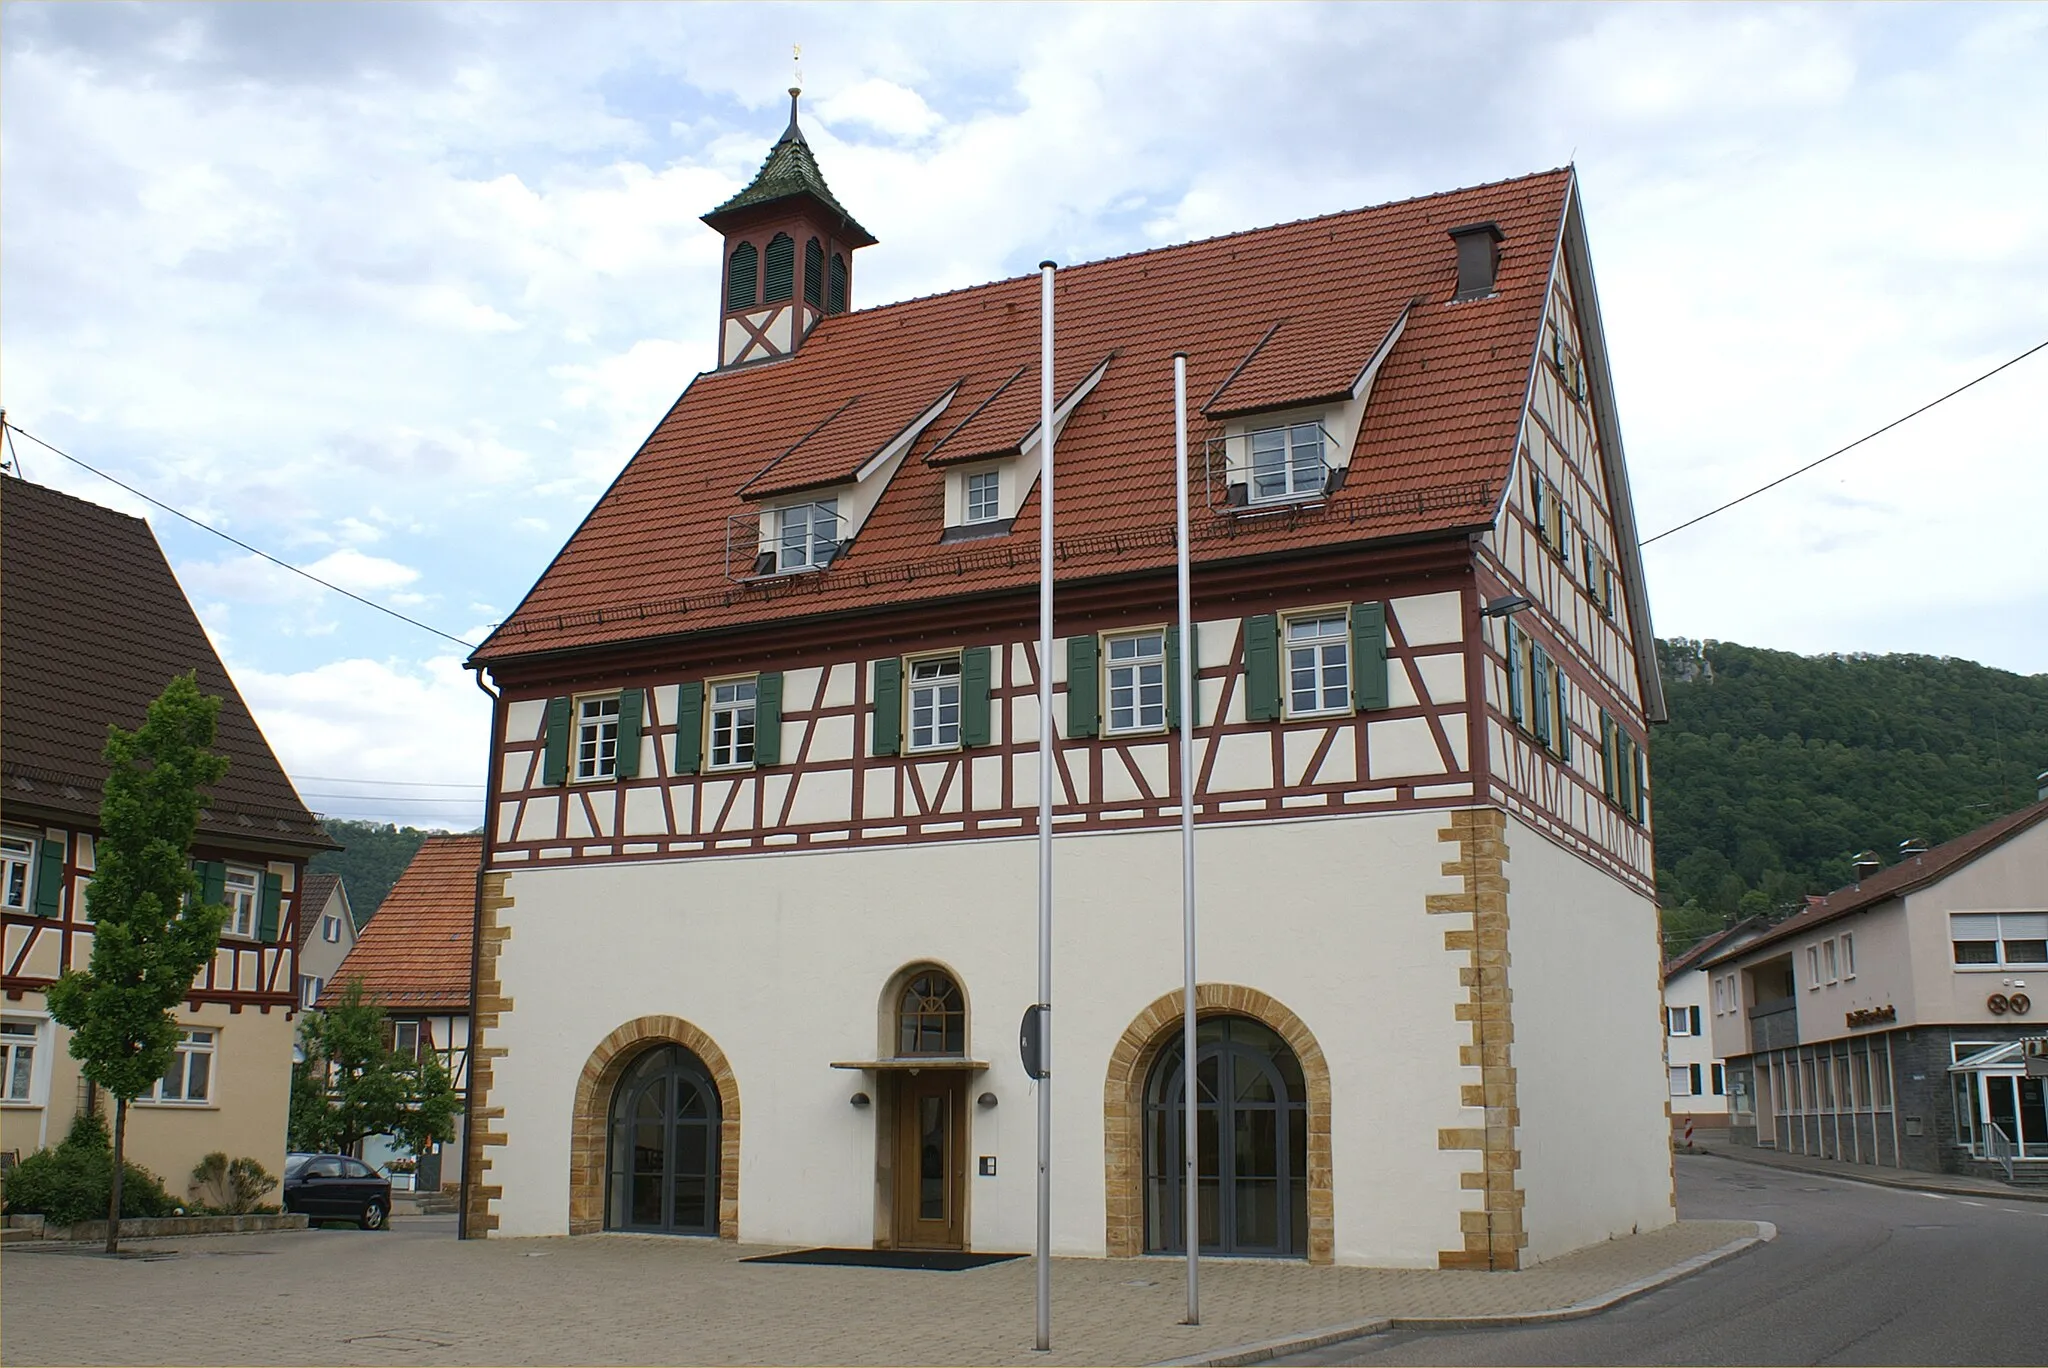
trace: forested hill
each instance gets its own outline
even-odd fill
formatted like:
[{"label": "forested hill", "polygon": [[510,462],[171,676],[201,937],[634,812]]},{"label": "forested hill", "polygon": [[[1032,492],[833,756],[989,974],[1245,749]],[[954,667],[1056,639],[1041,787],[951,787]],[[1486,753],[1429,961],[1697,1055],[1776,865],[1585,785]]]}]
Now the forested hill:
[{"label": "forested hill", "polygon": [[378,822],[329,818],[322,823],[331,837],[345,846],[346,850],[321,852],[310,861],[309,872],[340,874],[348,894],[353,915],[359,925],[370,919],[430,832]]},{"label": "forested hill", "polygon": [[1669,950],[1734,913],[1780,913],[1850,881],[1852,856],[1869,849],[1893,863],[1901,841],[1918,836],[1937,844],[2036,800],[2036,775],[2048,767],[2048,675],[2022,676],[1961,660],[1912,655],[1806,657],[1727,642],[1658,641],[1671,721],[1652,732],[1656,859]]}]

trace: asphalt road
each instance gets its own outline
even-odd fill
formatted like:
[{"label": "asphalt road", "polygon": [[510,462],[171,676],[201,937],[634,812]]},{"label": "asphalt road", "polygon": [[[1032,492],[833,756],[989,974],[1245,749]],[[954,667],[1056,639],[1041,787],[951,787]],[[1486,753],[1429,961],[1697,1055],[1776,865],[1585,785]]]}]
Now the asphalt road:
[{"label": "asphalt road", "polygon": [[1300,1365],[1802,1364],[2048,1364],[2048,1203],[1978,1199],[1883,1188],[1716,1158],[1680,1156],[1678,1164],[1679,1207],[1685,1218],[1767,1219],[1779,1228],[1769,1245],[1594,1317],[1548,1325],[1469,1331],[1392,1331],[1277,1361]]}]

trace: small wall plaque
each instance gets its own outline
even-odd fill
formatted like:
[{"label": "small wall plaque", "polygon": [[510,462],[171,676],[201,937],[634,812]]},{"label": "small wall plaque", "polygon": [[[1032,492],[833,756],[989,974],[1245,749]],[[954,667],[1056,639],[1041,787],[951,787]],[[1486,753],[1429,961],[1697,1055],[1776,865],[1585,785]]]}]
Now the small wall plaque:
[{"label": "small wall plaque", "polygon": [[979,1176],[997,1176],[997,1157],[992,1155],[979,1156]]}]

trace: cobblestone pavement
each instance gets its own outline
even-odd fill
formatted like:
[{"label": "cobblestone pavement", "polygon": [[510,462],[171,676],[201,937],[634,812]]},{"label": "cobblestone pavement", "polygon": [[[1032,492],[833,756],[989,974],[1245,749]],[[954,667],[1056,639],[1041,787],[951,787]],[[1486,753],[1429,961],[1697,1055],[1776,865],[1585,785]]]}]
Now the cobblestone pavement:
[{"label": "cobblestone pavement", "polygon": [[133,1242],[136,1257],[112,1261],[86,1251],[6,1251],[0,1289],[0,1362],[42,1364],[994,1364],[1153,1363],[1380,1316],[1462,1317],[1541,1312],[1585,1301],[1756,1233],[1751,1221],[1695,1221],[1615,1241],[1518,1273],[1377,1270],[1268,1261],[1204,1261],[1202,1327],[1182,1327],[1184,1263],[1176,1259],[1057,1259],[1052,1272],[1054,1348],[1048,1356],[1032,1352],[1033,1276],[1029,1258],[953,1273],[740,1263],[763,1249],[699,1240],[614,1235],[456,1242],[451,1218],[400,1218],[389,1233],[330,1230]]}]

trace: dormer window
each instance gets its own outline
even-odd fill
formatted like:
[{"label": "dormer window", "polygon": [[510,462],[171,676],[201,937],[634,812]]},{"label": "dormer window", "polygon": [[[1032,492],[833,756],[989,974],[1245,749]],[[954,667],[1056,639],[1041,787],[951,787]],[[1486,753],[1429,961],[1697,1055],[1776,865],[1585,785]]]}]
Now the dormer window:
[{"label": "dormer window", "polygon": [[774,570],[780,572],[824,569],[837,554],[841,545],[840,522],[836,497],[780,508],[775,514]]},{"label": "dormer window", "polygon": [[1000,473],[997,469],[970,473],[965,479],[964,524],[992,523],[1000,518]]},{"label": "dormer window", "polygon": [[1324,453],[1323,431],[1319,423],[1305,423],[1250,432],[1249,500],[1255,504],[1317,496],[1324,492],[1328,474]]}]

